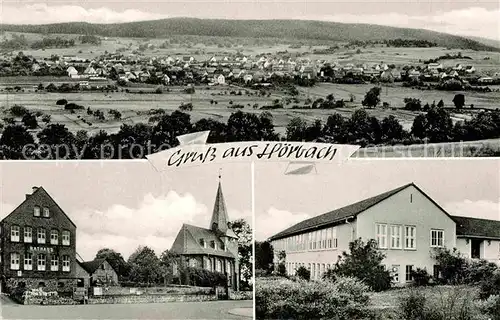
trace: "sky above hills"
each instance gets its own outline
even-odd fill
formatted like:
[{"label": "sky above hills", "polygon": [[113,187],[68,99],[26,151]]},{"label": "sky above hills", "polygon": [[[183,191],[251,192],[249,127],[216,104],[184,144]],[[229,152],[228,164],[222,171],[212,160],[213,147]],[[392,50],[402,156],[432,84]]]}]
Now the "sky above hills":
[{"label": "sky above hills", "polygon": [[48,0],[43,2],[27,0],[2,0],[0,7],[0,22],[7,24],[38,24],[81,21],[96,23],[108,23],[127,22],[175,17],[213,18],[224,19],[297,19],[376,24],[400,27],[419,28],[459,35],[481,37],[500,41],[500,2],[489,0],[427,0],[423,1],[409,0],[364,0],[350,1],[330,0],[316,1],[280,0],[276,1],[268,0],[233,0],[229,1],[217,0],[148,0],[126,1],[111,0],[101,1],[92,0],[82,1]]}]

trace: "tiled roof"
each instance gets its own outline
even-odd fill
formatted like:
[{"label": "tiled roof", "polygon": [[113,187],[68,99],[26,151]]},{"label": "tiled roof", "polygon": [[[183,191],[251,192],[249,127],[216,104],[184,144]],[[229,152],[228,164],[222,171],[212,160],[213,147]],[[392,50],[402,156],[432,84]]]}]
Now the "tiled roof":
[{"label": "tiled roof", "polygon": [[491,220],[483,219],[468,217],[456,216],[451,217],[457,222],[456,230],[457,236],[479,237],[484,238],[500,239],[500,220]]},{"label": "tiled roof", "polygon": [[80,262],[80,264],[89,274],[93,274],[102,264],[105,260],[104,258],[100,259],[96,259],[91,261],[84,262]]},{"label": "tiled roof", "polygon": [[416,186],[412,183],[400,187],[361,201],[326,213],[303,221],[271,237],[270,240],[274,240],[311,229],[325,225],[332,224],[338,221],[342,221],[350,217],[355,217],[360,213],[408,187],[412,185]]},{"label": "tiled roof", "polygon": [[[204,254],[208,255],[235,258],[235,256],[229,251],[220,250],[222,242],[215,232],[211,230],[187,224],[184,223],[172,246],[171,250],[176,253],[185,255],[194,254]],[[213,241],[217,242],[218,251],[210,247],[210,242]],[[204,240],[206,244],[206,248],[199,243],[200,239]]]},{"label": "tiled roof", "polygon": [[36,190],[30,195],[18,206],[10,213],[5,217],[0,221],[2,221],[16,212],[26,203],[28,203],[32,201],[32,200],[31,196],[37,193],[41,193],[55,205],[68,220],[76,229],[76,225],[59,205],[41,185],[40,187],[36,187]]}]

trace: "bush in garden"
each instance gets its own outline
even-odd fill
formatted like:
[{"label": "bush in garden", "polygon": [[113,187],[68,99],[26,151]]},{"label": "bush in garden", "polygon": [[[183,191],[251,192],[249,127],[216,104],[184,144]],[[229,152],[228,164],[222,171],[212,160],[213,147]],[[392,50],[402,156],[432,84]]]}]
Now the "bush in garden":
[{"label": "bush in garden", "polygon": [[412,270],[411,273],[412,278],[415,286],[425,286],[429,284],[431,277],[428,273],[427,270],[418,268],[416,270]]},{"label": "bush in garden", "polygon": [[433,253],[433,257],[436,261],[439,266],[440,271],[441,275],[441,281],[447,284],[463,284],[465,281],[465,272],[467,265],[467,261],[460,253],[456,248],[452,250],[445,248],[436,248]]},{"label": "bush in garden", "polygon": [[214,272],[200,268],[188,267],[183,270],[184,274],[184,279],[188,281],[190,285],[204,287],[227,286],[227,277],[223,274],[219,272]]},{"label": "bush in garden", "polygon": [[277,270],[279,275],[285,276],[287,272],[286,269],[286,267],[284,263],[280,263],[278,266],[278,270]]},{"label": "bush in garden", "polygon": [[310,271],[306,268],[304,266],[300,266],[297,270],[296,273],[299,278],[305,280],[309,280],[310,278]]},{"label": "bush in garden", "polygon": [[500,320],[500,295],[492,295],[486,300],[481,302],[480,305],[480,309],[483,314],[490,316],[489,320]]},{"label": "bush in garden", "polygon": [[369,309],[369,287],[357,279],[339,277],[335,283],[327,281],[309,282],[300,280],[295,282],[283,279],[277,280],[259,279],[256,284],[256,315],[258,319],[293,319],[297,320],[308,319],[369,319],[373,317],[373,313]]},{"label": "bush in garden", "polygon": [[409,320],[420,320],[425,310],[426,299],[425,295],[421,292],[416,290],[412,290],[406,295],[400,297],[398,302],[399,314],[402,319]]},{"label": "bush in garden", "polygon": [[491,279],[494,275],[494,273],[498,270],[498,266],[494,263],[482,259],[478,261],[472,261],[467,263],[464,269],[465,278],[465,282],[471,284],[475,284],[480,283],[484,280]]},{"label": "bush in garden", "polygon": [[389,271],[385,269],[382,263],[385,256],[378,248],[377,242],[374,240],[368,240],[365,244],[361,239],[357,239],[349,244],[350,252],[343,252],[341,257],[332,270],[332,272],[328,272],[329,275],[334,276],[356,277],[371,287],[375,291],[382,291],[390,288],[392,278]]},{"label": "bush in garden", "polygon": [[499,295],[500,297],[500,270],[497,270],[491,277],[487,278],[486,278],[481,282],[480,289],[480,298],[483,299],[487,299],[491,296],[495,295]]}]

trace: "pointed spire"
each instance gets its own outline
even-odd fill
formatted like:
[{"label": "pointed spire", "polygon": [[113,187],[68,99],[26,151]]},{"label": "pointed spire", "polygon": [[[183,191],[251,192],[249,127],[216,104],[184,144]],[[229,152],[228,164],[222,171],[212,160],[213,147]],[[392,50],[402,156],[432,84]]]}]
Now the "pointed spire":
[{"label": "pointed spire", "polygon": [[225,203],[221,185],[221,174],[219,170],[219,180],[217,192],[212,215],[211,223],[210,228],[214,231],[226,234],[228,227],[228,217]]}]

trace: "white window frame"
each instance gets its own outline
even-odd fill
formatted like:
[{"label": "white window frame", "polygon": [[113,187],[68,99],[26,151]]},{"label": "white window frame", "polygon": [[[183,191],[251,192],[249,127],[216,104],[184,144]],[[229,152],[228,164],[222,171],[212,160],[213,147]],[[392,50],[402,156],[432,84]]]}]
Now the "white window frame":
[{"label": "white window frame", "polygon": [[[50,232],[50,244],[54,245],[58,245],[59,243],[59,231],[57,230],[52,229]],[[55,237],[52,236],[56,235],[55,236]]]},{"label": "white window frame", "polygon": [[53,256],[55,255],[51,256],[51,260],[50,271],[59,271],[59,261],[58,256]]},{"label": "white window frame", "polygon": [[71,242],[71,236],[69,231],[67,230],[63,230],[62,233],[62,245],[69,246]]},{"label": "white window frame", "polygon": [[23,269],[29,271],[33,270],[33,254],[29,252],[28,252],[24,254],[24,260]]},{"label": "white window frame", "polygon": [[[405,249],[410,250],[416,250],[416,239],[417,241],[416,232],[416,226],[412,226],[408,225],[409,226],[404,226],[405,238]],[[408,245],[412,239],[413,241],[413,246],[408,246]],[[408,235],[408,230],[412,230],[414,232],[409,232],[414,234],[413,235],[409,234]]]},{"label": "white window frame", "polygon": [[38,206],[34,206],[33,213],[34,216],[36,217],[40,217],[41,215],[41,208]]},{"label": "white window frame", "polygon": [[[388,225],[383,223],[376,223],[375,226],[375,230],[376,238],[378,245],[379,248],[382,249],[387,249],[388,247]],[[385,233],[379,233],[379,226],[382,230],[382,226],[385,231]],[[381,239],[384,239],[384,245],[381,245]]]},{"label": "white window frame", "polygon": [[12,252],[10,255],[10,269],[13,270],[19,270],[20,268],[20,254],[16,252]]},{"label": "white window frame", "polygon": [[48,207],[43,207],[43,217],[47,217],[46,218],[50,217],[50,211]]},{"label": "white window frame", "polygon": [[38,254],[37,257],[37,270],[40,271],[46,271],[46,264],[47,256],[44,254]]},{"label": "white window frame", "polygon": [[45,244],[46,242],[46,230],[43,228],[38,228],[37,231],[37,243],[40,244]]},{"label": "white window frame", "polygon": [[33,228],[29,226],[25,226],[23,232],[23,242],[26,243],[32,243],[33,239]]},{"label": "white window frame", "polygon": [[[436,248],[440,248],[444,247],[444,240],[445,242],[444,235],[444,230],[440,229],[431,229],[430,232],[430,247]],[[439,239],[438,235],[440,234],[442,235],[441,240],[441,241],[443,243],[439,244]],[[436,244],[433,244],[433,239],[437,239],[436,240]],[[433,233],[436,233],[436,237],[435,238],[433,237]]]},{"label": "white window frame", "polygon": [[[390,225],[390,248],[393,249],[401,249],[403,248],[402,239],[402,235],[403,229],[402,225]],[[393,231],[398,230],[397,234]]]},{"label": "white window frame", "polygon": [[70,262],[69,256],[63,256],[63,262],[62,266],[63,266],[62,270],[65,272],[69,272],[71,270],[70,265],[71,265]]},{"label": "white window frame", "polygon": [[20,240],[20,226],[16,225],[12,225],[10,229],[10,241],[13,242],[19,242]]}]

